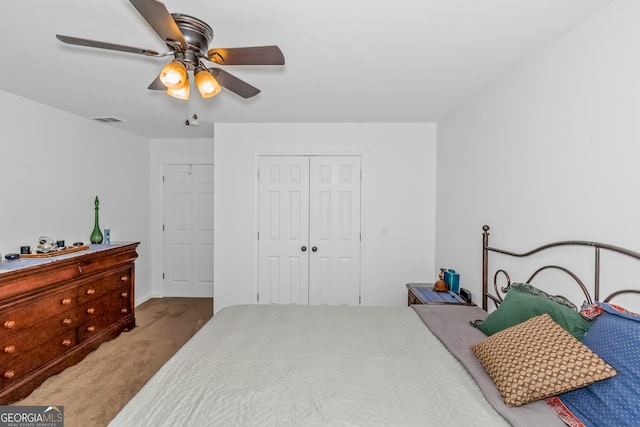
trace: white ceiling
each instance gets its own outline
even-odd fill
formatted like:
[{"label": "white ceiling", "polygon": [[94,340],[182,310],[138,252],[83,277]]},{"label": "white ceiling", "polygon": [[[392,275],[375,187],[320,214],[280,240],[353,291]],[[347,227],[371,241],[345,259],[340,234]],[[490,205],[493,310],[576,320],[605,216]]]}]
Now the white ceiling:
[{"label": "white ceiling", "polygon": [[[438,120],[612,1],[610,0],[229,0],[225,1],[165,0],[168,10],[198,17],[214,28],[214,39],[209,47],[235,47],[277,44],[285,54],[285,66],[226,66],[225,70],[263,90],[258,96],[247,100],[225,90],[218,96],[204,101],[196,92],[188,103],[147,88],[168,59],[66,45],[55,39],[56,33],[166,52],[166,46],[127,0],[0,0],[3,22],[0,27],[1,45],[0,89],[88,118],[114,116],[124,122],[111,125],[149,138],[200,138],[213,136],[213,123],[274,122],[432,122]],[[200,127],[184,126],[188,111],[199,115]]]}]

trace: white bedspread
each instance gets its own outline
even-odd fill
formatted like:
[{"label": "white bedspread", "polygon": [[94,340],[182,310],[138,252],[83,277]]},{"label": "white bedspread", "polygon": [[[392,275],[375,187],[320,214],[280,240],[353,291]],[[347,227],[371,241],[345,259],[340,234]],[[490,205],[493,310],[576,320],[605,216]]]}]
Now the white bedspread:
[{"label": "white bedspread", "polygon": [[222,310],[179,351],[119,413],[109,426],[432,426],[500,426],[508,424],[487,402],[469,374],[422,322],[413,309],[406,307],[377,307],[252,305],[229,307]]}]

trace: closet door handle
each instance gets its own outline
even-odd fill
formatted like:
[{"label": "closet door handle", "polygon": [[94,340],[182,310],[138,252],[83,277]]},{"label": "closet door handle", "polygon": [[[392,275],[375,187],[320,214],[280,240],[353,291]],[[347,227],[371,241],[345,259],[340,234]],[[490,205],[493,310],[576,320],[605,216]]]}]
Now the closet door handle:
[{"label": "closet door handle", "polygon": [[306,246],[302,246],[301,249],[302,252],[306,252],[307,251],[307,247]]},{"label": "closet door handle", "polygon": [[317,252],[318,248],[315,246],[314,246],[311,248],[312,252]]}]

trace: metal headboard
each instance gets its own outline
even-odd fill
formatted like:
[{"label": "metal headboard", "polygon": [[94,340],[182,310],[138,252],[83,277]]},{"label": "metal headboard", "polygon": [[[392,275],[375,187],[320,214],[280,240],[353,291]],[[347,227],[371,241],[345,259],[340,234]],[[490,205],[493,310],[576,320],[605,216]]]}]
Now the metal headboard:
[{"label": "metal headboard", "polygon": [[[522,253],[518,253],[489,246],[489,225],[483,225],[483,257],[482,266],[483,270],[482,287],[482,308],[488,311],[488,301],[492,300],[497,307],[502,301],[501,293],[506,293],[511,283],[510,275],[504,270],[500,269],[495,272],[493,280],[493,293],[489,293],[489,253],[493,252],[513,257],[523,258],[543,251],[552,248],[564,246],[581,247],[594,247],[594,274],[593,299],[589,291],[581,279],[567,268],[557,265],[546,265],[536,270],[525,283],[529,283],[541,271],[552,269],[563,271],[573,278],[580,287],[589,303],[600,300],[600,257],[602,249],[634,258],[640,261],[640,253],[635,251],[613,245],[597,242],[572,240],[553,242]],[[640,289],[624,289],[613,292],[602,301],[608,302],[615,296],[626,293],[635,293],[640,294]],[[500,275],[504,275],[507,282],[506,286],[498,288],[497,280]]]}]

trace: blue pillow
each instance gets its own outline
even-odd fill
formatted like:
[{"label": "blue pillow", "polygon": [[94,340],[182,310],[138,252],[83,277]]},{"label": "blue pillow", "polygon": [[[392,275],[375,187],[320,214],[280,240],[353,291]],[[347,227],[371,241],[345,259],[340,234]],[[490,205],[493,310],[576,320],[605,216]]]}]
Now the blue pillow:
[{"label": "blue pillow", "polygon": [[617,370],[616,376],[567,393],[561,394],[559,398],[569,410],[587,426],[640,426],[640,317],[619,310],[606,303],[597,303],[605,312],[596,319],[582,341],[585,345]]}]

